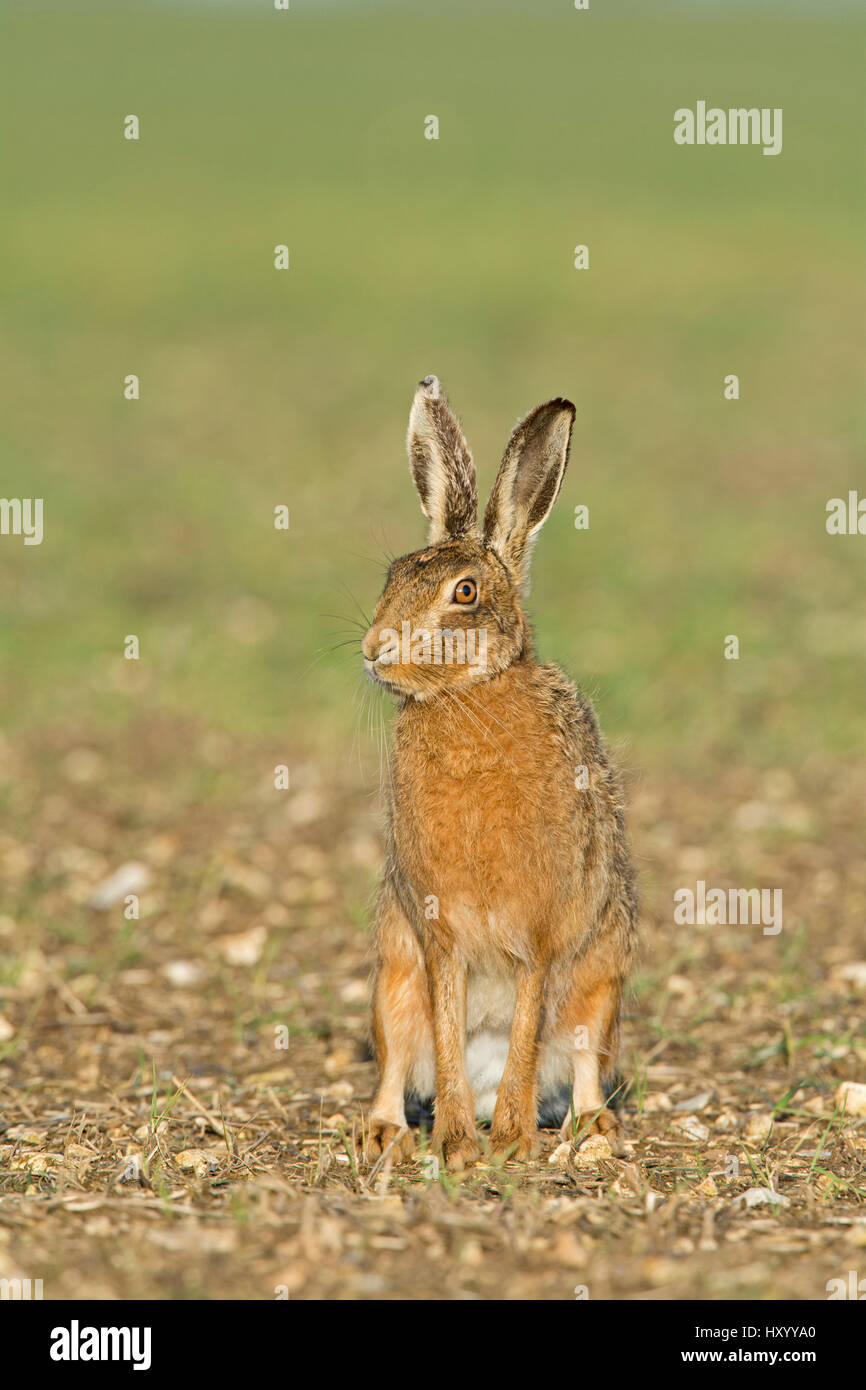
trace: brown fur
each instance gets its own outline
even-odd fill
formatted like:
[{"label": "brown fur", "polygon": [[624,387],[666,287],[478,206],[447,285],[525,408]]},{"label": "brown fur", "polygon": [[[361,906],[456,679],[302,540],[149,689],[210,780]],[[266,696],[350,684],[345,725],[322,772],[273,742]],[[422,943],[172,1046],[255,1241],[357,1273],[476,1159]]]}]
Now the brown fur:
[{"label": "brown fur", "polygon": [[[520,605],[533,538],[555,500],[565,470],[573,407],[560,399],[537,408],[513,432],[486,512],[484,536],[475,531],[475,485],[466,443],[434,379],[427,378],[415,393],[408,450],[434,543],[393,563],[363,648],[367,670],[399,697],[393,742],[386,872],[377,909],[373,1031],[380,1078],[371,1118],[367,1155],[375,1159],[389,1143],[408,1151],[403,1092],[436,1089],[434,1143],[450,1169],[464,1167],[478,1155],[473,1091],[467,1078],[467,1039],[495,1040],[504,1025],[510,1035],[492,1117],[491,1144],[496,1152],[527,1158],[536,1146],[538,1073],[551,1084],[568,1079],[577,1116],[611,1132],[617,1123],[604,1108],[601,1080],[614,1066],[622,988],[635,941],[636,908],[619,782],[606,756],[593,710],[556,666],[536,663],[529,624]],[[415,628],[482,629],[487,631],[487,666],[420,664],[400,659],[382,664],[383,631],[407,621]],[[455,586],[468,577],[477,585],[477,600],[466,608],[456,603]],[[588,769],[589,787],[575,786],[579,767]]]}]

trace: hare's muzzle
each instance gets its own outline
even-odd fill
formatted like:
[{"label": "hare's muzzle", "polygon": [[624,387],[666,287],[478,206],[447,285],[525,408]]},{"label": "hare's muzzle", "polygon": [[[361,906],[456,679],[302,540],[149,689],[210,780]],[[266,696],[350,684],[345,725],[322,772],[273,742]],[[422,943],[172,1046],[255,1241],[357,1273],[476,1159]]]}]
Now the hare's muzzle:
[{"label": "hare's muzzle", "polygon": [[367,632],[362,641],[361,646],[366,674],[377,680],[383,680],[383,669],[398,659],[399,649],[394,640],[395,635],[391,630],[373,626]]},{"label": "hare's muzzle", "polygon": [[369,628],[361,642],[361,648],[364,659],[366,665],[374,664],[378,658],[383,644],[379,628]]}]

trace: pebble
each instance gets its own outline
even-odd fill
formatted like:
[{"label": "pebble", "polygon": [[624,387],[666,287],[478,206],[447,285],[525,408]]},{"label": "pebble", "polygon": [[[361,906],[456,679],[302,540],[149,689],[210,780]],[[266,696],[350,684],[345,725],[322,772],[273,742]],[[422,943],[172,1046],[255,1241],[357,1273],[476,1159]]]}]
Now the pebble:
[{"label": "pebble", "polygon": [[743,1203],[748,1209],[756,1206],[765,1204],[783,1207],[790,1206],[790,1199],[766,1187],[753,1187],[736,1197],[733,1204]]},{"label": "pebble", "polygon": [[205,973],[201,966],[196,962],[184,960],[177,960],[162,964],[161,972],[172,987],[182,988],[196,985],[204,979]]},{"label": "pebble", "polygon": [[216,1169],[219,1165],[219,1159],[212,1151],[198,1149],[186,1149],[175,1155],[175,1162],[183,1171],[192,1171],[196,1177],[203,1177]]},{"label": "pebble", "polygon": [[844,1081],[839,1086],[835,1094],[835,1100],[838,1107],[844,1110],[847,1116],[859,1117],[866,1116],[866,1084],[850,1081]]},{"label": "pebble", "polygon": [[773,1125],[773,1116],[768,1112],[753,1112],[747,1119],[743,1135],[746,1140],[756,1144],[764,1143],[769,1136]]},{"label": "pebble", "polygon": [[674,1111],[686,1113],[700,1111],[704,1109],[709,1105],[713,1098],[714,1092],[711,1090],[707,1090],[693,1097],[677,1102],[673,1107]]},{"label": "pebble", "polygon": [[88,905],[95,910],[105,911],[123,901],[126,896],[140,894],[149,885],[151,878],[150,872],[147,866],[137,861],[129,861],[121,866],[94,889],[88,900]]},{"label": "pebble", "polygon": [[646,1096],[643,1105],[643,1112],[649,1114],[654,1113],[671,1111],[673,1108],[673,1103],[668,1095],[663,1092],[658,1092]]},{"label": "pebble", "polygon": [[217,949],[227,964],[239,966],[253,966],[260,960],[267,937],[267,932],[265,926],[255,926],[246,932],[222,937],[217,941]]},{"label": "pebble", "polygon": [[579,1148],[574,1152],[573,1161],[577,1168],[594,1168],[599,1160],[613,1157],[613,1151],[607,1138],[603,1135],[592,1135],[583,1141]]},{"label": "pebble", "polygon": [[674,1121],[672,1127],[691,1141],[703,1143],[710,1138],[710,1129],[693,1115],[687,1114]]},{"label": "pebble", "polygon": [[548,1164],[556,1168],[563,1169],[567,1168],[573,1151],[571,1141],[566,1141],[559,1144],[551,1153],[548,1157]]}]

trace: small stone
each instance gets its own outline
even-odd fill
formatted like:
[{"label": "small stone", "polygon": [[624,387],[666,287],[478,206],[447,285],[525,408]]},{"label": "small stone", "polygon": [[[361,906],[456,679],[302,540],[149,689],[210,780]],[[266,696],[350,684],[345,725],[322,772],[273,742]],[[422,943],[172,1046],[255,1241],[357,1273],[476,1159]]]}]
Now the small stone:
[{"label": "small stone", "polygon": [[264,926],[256,926],[245,932],[219,938],[217,942],[217,949],[225,961],[230,965],[250,967],[256,965],[261,958],[267,937],[267,932]]},{"label": "small stone", "polygon": [[133,1132],[133,1137],[143,1143],[150,1142],[154,1136],[162,1136],[167,1130],[169,1121],[167,1116],[157,1120],[155,1127],[152,1129],[150,1123],[147,1122],[137,1127]]},{"label": "small stone", "polygon": [[753,1112],[747,1119],[743,1132],[744,1140],[756,1144],[763,1144],[768,1138],[773,1126],[773,1116],[768,1112]]},{"label": "small stone", "polygon": [[295,1071],[291,1066],[285,1065],[248,1074],[246,1079],[249,1084],[261,1087],[272,1087],[295,1084],[296,1079]]},{"label": "small stone", "polygon": [[669,992],[677,996],[686,997],[694,993],[695,987],[691,980],[684,976],[676,974],[672,974],[667,978],[666,985]]},{"label": "small stone", "polygon": [[173,988],[185,988],[194,986],[202,981],[206,974],[198,963],[185,960],[176,960],[164,964],[161,968],[161,972]]},{"label": "small stone", "polygon": [[557,1146],[548,1157],[548,1164],[556,1168],[563,1169],[567,1168],[570,1162],[573,1149],[570,1141],[565,1141]]},{"label": "small stone", "polygon": [[25,1124],[18,1124],[7,1129],[4,1137],[9,1140],[27,1144],[42,1145],[45,1136],[43,1132]]},{"label": "small stone", "polygon": [[85,1159],[91,1162],[95,1156],[94,1151],[86,1146],[75,1142],[70,1142],[66,1147],[66,1152],[69,1157]]},{"label": "small stone", "polygon": [[790,1206],[790,1199],[766,1187],[753,1187],[736,1197],[733,1204],[743,1203],[747,1209],[764,1204],[783,1207]]},{"label": "small stone", "polygon": [[714,1093],[711,1089],[692,1097],[678,1102],[673,1107],[674,1111],[685,1113],[701,1111],[709,1105],[713,1098]]},{"label": "small stone", "polygon": [[694,1116],[688,1114],[679,1118],[673,1122],[672,1128],[689,1140],[693,1142],[705,1143],[710,1137],[709,1128]]},{"label": "small stone", "polygon": [[574,1153],[573,1162],[577,1168],[594,1168],[600,1160],[613,1158],[613,1150],[605,1135],[592,1135],[583,1141],[579,1148]]},{"label": "small stone", "polygon": [[182,1170],[193,1172],[196,1177],[203,1177],[218,1168],[218,1161],[215,1155],[210,1151],[198,1149],[186,1149],[175,1155],[175,1161]]},{"label": "small stone", "polygon": [[116,871],[98,885],[88,898],[88,906],[99,911],[105,911],[121,902],[129,895],[137,895],[144,891],[150,882],[151,876],[147,866],[137,861],[130,861],[120,866]]},{"label": "small stone", "polygon": [[339,1101],[347,1101],[354,1095],[354,1086],[349,1082],[344,1080],[335,1082],[328,1086],[322,1093],[325,1097]]},{"label": "small stone", "polygon": [[29,1155],[19,1155],[9,1159],[9,1168],[14,1171],[24,1171],[43,1176],[52,1175],[63,1163],[63,1155],[57,1153],[40,1152]]},{"label": "small stone", "polygon": [[647,1095],[644,1100],[643,1107],[643,1111],[648,1114],[671,1111],[673,1108],[673,1103],[668,1095],[663,1092],[658,1092]]},{"label": "small stone", "polygon": [[845,1081],[840,1084],[835,1094],[835,1100],[838,1107],[848,1116],[861,1117],[866,1115],[866,1084],[849,1081]]},{"label": "small stone", "polygon": [[723,1132],[733,1132],[740,1128],[740,1118],[735,1112],[728,1110],[723,1110],[717,1117],[713,1124],[715,1128]]}]

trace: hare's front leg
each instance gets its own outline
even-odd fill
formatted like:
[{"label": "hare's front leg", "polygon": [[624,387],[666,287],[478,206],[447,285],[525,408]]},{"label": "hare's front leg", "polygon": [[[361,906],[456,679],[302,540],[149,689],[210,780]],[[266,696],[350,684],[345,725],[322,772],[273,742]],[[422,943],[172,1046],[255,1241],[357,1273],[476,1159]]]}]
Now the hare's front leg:
[{"label": "hare's front leg", "polygon": [[516,1003],[504,1073],[498,1090],[491,1130],[491,1142],[494,1152],[504,1157],[523,1159],[531,1158],[537,1147],[537,1122],[536,1081],[540,1024],[547,965],[519,966],[516,994]]},{"label": "hare's front leg", "polygon": [[466,969],[454,954],[431,940],[425,952],[432,1005],[436,1066],[436,1096],[434,1110],[433,1147],[442,1154],[448,1171],[459,1171],[474,1162],[479,1155],[474,1118],[474,1097],[466,1077],[465,1062],[466,1038]]},{"label": "hare's front leg", "polygon": [[397,1158],[412,1153],[413,1141],[406,1123],[404,1100],[407,1081],[414,1068],[433,1052],[429,997],[420,947],[390,883],[383,884],[377,912],[376,941],[378,959],[373,994],[373,1035],[379,1071],[378,1086],[371,1113],[366,1149],[368,1160],[377,1160],[392,1142]]}]

